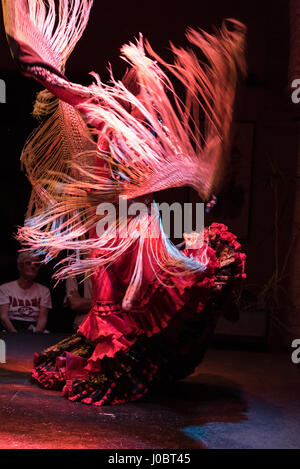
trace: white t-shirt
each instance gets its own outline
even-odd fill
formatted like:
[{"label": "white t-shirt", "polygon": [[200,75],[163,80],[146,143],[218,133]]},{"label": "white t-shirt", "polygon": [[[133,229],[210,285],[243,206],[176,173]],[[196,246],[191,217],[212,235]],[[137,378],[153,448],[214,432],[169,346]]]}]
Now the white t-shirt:
[{"label": "white t-shirt", "polygon": [[0,285],[0,305],[9,304],[9,311],[8,315],[10,320],[20,320],[30,322],[35,322],[39,316],[40,310],[40,305],[50,309],[52,308],[52,304],[50,292],[48,288],[38,283],[34,283],[30,288],[26,289],[21,288],[17,280]]}]

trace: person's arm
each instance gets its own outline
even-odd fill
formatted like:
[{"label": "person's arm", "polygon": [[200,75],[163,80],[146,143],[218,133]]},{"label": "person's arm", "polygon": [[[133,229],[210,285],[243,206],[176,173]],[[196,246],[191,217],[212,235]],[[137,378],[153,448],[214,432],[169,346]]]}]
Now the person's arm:
[{"label": "person's arm", "polygon": [[[98,100],[90,87],[70,82],[64,74],[65,66],[67,60],[86,27],[93,0],[82,0],[75,5],[65,1],[55,2],[51,5],[47,5],[48,13],[39,14],[38,8],[33,5],[28,9],[25,1],[2,0],[4,24],[11,53],[25,76],[33,78],[40,83],[51,93],[64,102],[75,107],[79,106],[78,110],[85,116],[87,112],[86,103],[92,99]],[[54,16],[58,20],[56,26],[51,28],[46,26]],[[102,128],[104,124],[96,119],[94,127]]]},{"label": "person's arm", "polygon": [[78,291],[73,291],[68,297],[68,301],[71,309],[78,314],[82,314],[87,313],[90,311],[92,302],[90,298],[83,298],[79,295]]},{"label": "person's arm", "polygon": [[46,306],[41,306],[40,309],[39,318],[38,316],[37,324],[35,329],[35,333],[40,333],[44,332],[47,323],[48,317],[48,308],[44,307]]},{"label": "person's arm", "polygon": [[45,329],[47,324],[48,317],[48,313],[49,309],[52,309],[52,303],[50,291],[47,287],[43,286],[41,286],[42,289],[40,305],[40,310],[39,315],[37,319],[37,323],[34,332],[38,333],[42,333]]},{"label": "person's arm", "polygon": [[8,315],[9,309],[9,304],[3,304],[5,305],[0,305],[0,318],[3,325],[8,332],[18,333],[17,332],[17,331],[11,322]]}]

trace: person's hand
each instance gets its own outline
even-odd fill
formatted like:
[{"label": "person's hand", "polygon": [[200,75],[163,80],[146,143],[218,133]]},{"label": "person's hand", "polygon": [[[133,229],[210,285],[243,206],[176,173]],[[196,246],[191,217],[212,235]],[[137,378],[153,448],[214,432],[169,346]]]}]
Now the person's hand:
[{"label": "person's hand", "polygon": [[79,294],[77,290],[73,290],[68,296],[68,300],[70,307],[73,311],[80,311],[82,304],[82,298]]},{"label": "person's hand", "polygon": [[33,325],[30,325],[28,329],[30,331],[35,334],[37,333],[41,333],[42,331],[37,330],[37,327]]},{"label": "person's hand", "polygon": [[88,313],[91,307],[91,299],[89,298],[82,298],[77,290],[71,292],[68,296],[68,303],[71,310],[75,312],[80,314],[84,314]]}]

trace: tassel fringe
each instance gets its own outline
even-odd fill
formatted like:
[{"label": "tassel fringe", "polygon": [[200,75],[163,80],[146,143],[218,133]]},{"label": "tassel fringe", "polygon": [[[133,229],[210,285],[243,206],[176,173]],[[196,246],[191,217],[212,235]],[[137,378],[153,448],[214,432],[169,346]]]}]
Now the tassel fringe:
[{"label": "tassel fringe", "polygon": [[[37,65],[26,68],[26,73],[43,83],[48,90],[38,94],[33,114],[44,121],[26,143],[21,158],[33,187],[25,226],[19,229],[18,238],[27,249],[46,253],[46,260],[65,249],[78,251],[84,256],[80,262],[76,256],[69,257],[56,273],[57,279],[83,272],[90,274],[101,265],[107,265],[124,253],[136,240],[132,238],[108,240],[104,237],[86,237],[97,221],[96,207],[103,202],[117,202],[119,196],[131,199],[164,189],[187,185],[194,188],[205,201],[219,188],[221,179],[230,151],[230,132],[236,86],[238,75],[246,73],[245,56],[245,25],[233,19],[226,20],[214,34],[188,29],[187,36],[189,43],[206,58],[202,63],[193,50],[171,46],[174,56],[174,64],[168,64],[153,51],[149,43],[140,36],[138,40],[122,47],[122,57],[135,71],[141,94],[136,96],[111,74],[111,83],[106,86],[94,72],[95,83],[89,87],[73,84],[63,77],[66,61],[85,29],[92,4],[92,0],[60,0],[57,18],[54,0],[2,0],[6,31],[17,43],[29,46],[41,59]],[[181,254],[166,237],[159,226],[161,241],[148,254],[160,268],[175,275],[190,274],[206,266]],[[148,227],[149,215],[129,221],[129,230],[139,221],[141,227],[137,263],[123,306],[129,308],[133,301],[141,281],[145,234]],[[173,84],[173,80],[178,80],[185,90],[185,96],[182,101],[176,93]],[[140,113],[139,119],[128,111],[129,107]],[[118,219],[112,229],[126,222]],[[155,224],[159,225],[159,216],[155,214]],[[96,136],[98,140],[97,147],[92,138]],[[98,256],[89,256],[96,249]]]}]

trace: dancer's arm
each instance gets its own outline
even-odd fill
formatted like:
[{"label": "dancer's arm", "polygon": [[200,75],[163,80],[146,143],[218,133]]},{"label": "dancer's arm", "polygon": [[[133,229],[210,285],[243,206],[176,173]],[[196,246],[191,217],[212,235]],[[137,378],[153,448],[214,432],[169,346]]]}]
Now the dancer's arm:
[{"label": "dancer's arm", "polygon": [[[49,91],[61,100],[75,107],[91,99],[93,95],[88,87],[71,83],[64,74],[65,65],[68,58],[79,39],[87,24],[93,0],[82,0],[71,10],[69,0],[60,0],[59,9],[44,0],[40,1],[40,9],[35,0],[2,0],[4,21],[7,37],[12,54],[24,75],[33,78],[39,82]],[[57,27],[50,18],[57,17]]]},{"label": "dancer's arm", "polygon": [[70,82],[66,76],[59,70],[53,66],[45,62],[36,51],[26,44],[17,40],[8,34],[8,41],[14,58],[24,75],[28,77],[33,78],[40,83],[50,92],[55,96],[65,102],[75,107],[79,107],[84,114],[84,103],[94,98],[93,94],[89,88],[81,85]]}]

